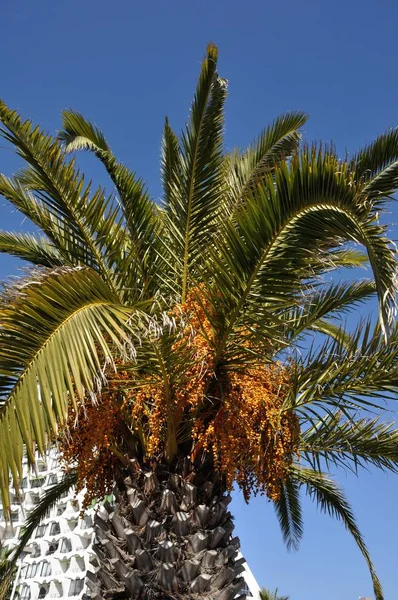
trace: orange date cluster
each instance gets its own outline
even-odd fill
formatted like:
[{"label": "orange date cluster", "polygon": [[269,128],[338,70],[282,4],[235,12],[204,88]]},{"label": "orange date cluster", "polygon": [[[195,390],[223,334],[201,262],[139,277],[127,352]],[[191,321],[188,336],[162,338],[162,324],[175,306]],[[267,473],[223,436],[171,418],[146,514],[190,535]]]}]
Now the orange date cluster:
[{"label": "orange date cluster", "polygon": [[[87,487],[86,506],[92,500],[103,496],[111,490],[114,479],[114,469],[120,458],[123,442],[121,424],[139,440],[143,457],[167,458],[169,437],[175,435],[175,448],[179,451],[179,431],[188,427],[191,444],[191,459],[193,463],[198,456],[210,456],[225,480],[228,490],[237,482],[247,502],[252,494],[265,493],[272,500],[279,499],[281,487],[294,456],[298,454],[299,421],[293,410],[283,406],[289,387],[291,368],[278,364],[259,364],[242,371],[225,371],[222,375],[215,373],[216,332],[210,318],[211,307],[200,286],[189,294],[186,302],[175,307],[169,314],[183,325],[177,329],[169,351],[175,356],[174,364],[178,365],[180,355],[183,368],[172,384],[161,376],[128,369],[128,365],[118,364],[117,372],[108,376],[108,382],[96,403],[79,403],[78,415],[75,410],[70,410],[67,432],[62,441],[63,458],[66,464],[76,464],[80,488]],[[206,403],[212,407],[211,411],[206,410]]]}]

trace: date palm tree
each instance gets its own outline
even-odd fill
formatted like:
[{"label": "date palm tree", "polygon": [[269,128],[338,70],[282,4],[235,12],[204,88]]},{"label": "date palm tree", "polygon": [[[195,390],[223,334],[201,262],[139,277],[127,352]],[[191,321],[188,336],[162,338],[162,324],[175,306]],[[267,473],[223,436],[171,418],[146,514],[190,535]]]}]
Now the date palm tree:
[{"label": "date palm tree", "polygon": [[[32,222],[39,233],[0,232],[0,251],[28,260],[32,267],[27,277],[4,287],[0,310],[0,486],[4,508],[9,508],[9,474],[19,490],[23,452],[33,466],[36,447],[41,453],[57,439],[66,468],[66,482],[86,489],[86,504],[113,491],[114,497],[96,517],[96,550],[100,567],[87,581],[93,598],[233,598],[242,591],[242,568],[228,504],[233,483],[240,487],[248,501],[252,493],[263,493],[274,503],[287,545],[296,546],[302,534],[300,490],[303,486],[322,510],[340,519],[355,539],[370,568],[377,599],[382,600],[382,590],[351,509],[340,487],[328,475],[329,467],[341,466],[355,470],[370,465],[396,472],[398,460],[397,430],[381,418],[384,402],[395,397],[398,381],[398,329],[395,324],[396,255],[379,218],[398,183],[398,133],[388,132],[350,159],[341,160],[331,148],[299,146],[306,115],[297,111],[277,118],[246,151],[225,152],[223,147],[224,109],[228,83],[217,74],[217,48],[211,44],[203,61],[188,123],[179,138],[165,120],[160,163],[164,194],[161,204],[153,202],[143,182],[114,156],[101,130],[74,111],[64,111],[61,133],[55,139],[0,102],[2,133],[26,164],[14,177],[0,176],[0,194]],[[91,151],[105,167],[113,186],[109,193],[84,179],[72,155],[79,150]],[[346,326],[344,315],[376,296],[379,303],[378,324],[365,320],[355,328]],[[356,282],[346,276],[347,269],[367,265],[373,277]]]}]

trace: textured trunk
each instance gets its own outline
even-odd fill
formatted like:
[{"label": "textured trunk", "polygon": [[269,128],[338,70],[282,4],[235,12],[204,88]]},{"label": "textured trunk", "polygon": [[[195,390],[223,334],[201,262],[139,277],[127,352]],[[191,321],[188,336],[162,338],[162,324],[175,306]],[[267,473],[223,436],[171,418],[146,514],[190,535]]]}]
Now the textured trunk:
[{"label": "textured trunk", "polygon": [[132,463],[131,473],[115,491],[116,501],[114,505],[106,504],[95,517],[96,537],[94,548],[98,560],[95,574],[89,573],[87,583],[92,599],[186,599],[231,600],[242,592],[244,581],[240,574],[244,571],[243,559],[238,560],[239,539],[232,537],[234,527],[228,507],[230,499],[220,478],[204,465],[194,473],[185,462],[179,464],[172,470],[163,464],[145,472],[138,467],[138,463]]}]

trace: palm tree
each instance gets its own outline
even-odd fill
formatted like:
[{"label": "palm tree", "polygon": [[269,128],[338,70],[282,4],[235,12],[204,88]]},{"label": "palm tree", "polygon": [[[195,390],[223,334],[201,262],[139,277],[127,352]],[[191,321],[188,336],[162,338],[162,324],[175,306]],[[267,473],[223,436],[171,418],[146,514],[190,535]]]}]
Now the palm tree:
[{"label": "palm tree", "polygon": [[289,600],[289,596],[279,596],[278,593],[278,589],[277,587],[274,591],[264,588],[260,591],[260,600]]},{"label": "palm tree", "polygon": [[[161,162],[164,196],[161,205],[152,200],[143,182],[114,156],[102,132],[76,112],[66,110],[58,139],[46,134],[1,102],[2,133],[27,165],[13,177],[0,176],[0,193],[41,231],[35,234],[0,232],[0,250],[32,263],[30,275],[4,288],[0,311],[0,486],[4,508],[9,509],[9,473],[18,492],[24,450],[33,466],[36,447],[41,453],[58,439],[66,467],[66,483],[86,488],[86,504],[113,491],[115,502],[106,501],[96,520],[96,550],[100,567],[87,581],[94,598],[232,598],[242,590],[241,565],[237,558],[239,544],[228,508],[232,484],[239,485],[248,501],[252,493],[263,493],[274,503],[287,546],[296,546],[302,534],[300,490],[303,486],[322,510],[340,519],[355,539],[370,568],[377,599],[382,600],[382,590],[351,509],[340,487],[327,474],[332,465],[357,469],[369,465],[396,472],[398,460],[398,431],[380,419],[384,401],[395,396],[398,380],[398,329],[394,322],[396,271],[395,251],[378,219],[398,183],[398,133],[388,132],[349,160],[340,160],[332,149],[299,146],[306,115],[295,111],[277,118],[246,151],[223,152],[224,106],[228,84],[216,73],[217,48],[210,44],[203,62],[188,124],[179,139],[165,120]],[[114,185],[110,194],[86,181],[70,152],[89,150],[101,161]],[[343,316],[376,295],[380,315],[375,327],[368,321],[347,329]],[[370,264],[371,280],[353,281],[345,277],[346,269]]]}]

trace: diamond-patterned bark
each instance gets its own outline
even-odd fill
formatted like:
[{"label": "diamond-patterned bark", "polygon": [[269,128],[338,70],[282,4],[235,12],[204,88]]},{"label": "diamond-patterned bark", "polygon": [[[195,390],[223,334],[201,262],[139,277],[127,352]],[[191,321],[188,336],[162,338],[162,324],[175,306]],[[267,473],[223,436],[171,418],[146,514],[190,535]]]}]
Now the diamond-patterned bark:
[{"label": "diamond-patterned bark", "polygon": [[164,467],[145,472],[136,466],[115,492],[116,502],[112,505],[107,502],[95,517],[96,537],[94,548],[98,559],[95,573],[90,573],[87,582],[92,600],[130,598],[135,600],[154,599],[182,599],[231,600],[240,594],[244,584],[241,574],[244,569],[242,559],[238,560],[239,539],[233,536],[234,527],[228,506],[231,499],[216,476],[206,481],[203,474],[185,473],[182,467],[179,473],[171,473]]}]

